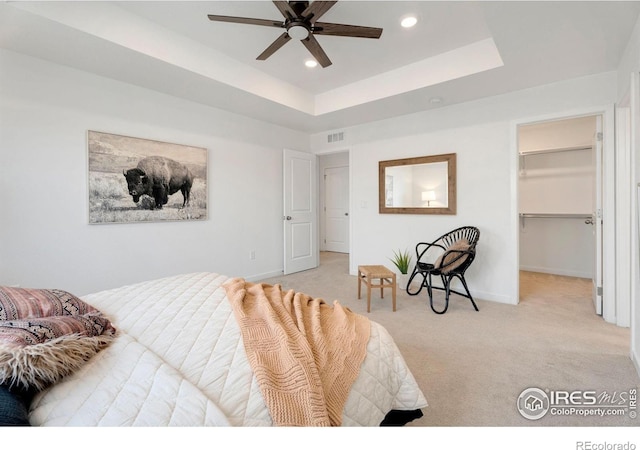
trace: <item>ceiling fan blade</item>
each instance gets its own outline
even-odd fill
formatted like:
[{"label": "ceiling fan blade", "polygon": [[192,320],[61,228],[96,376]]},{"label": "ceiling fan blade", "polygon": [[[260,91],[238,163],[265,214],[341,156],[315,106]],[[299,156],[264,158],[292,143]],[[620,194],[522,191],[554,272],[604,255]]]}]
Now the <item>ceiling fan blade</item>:
[{"label": "ceiling fan blade", "polygon": [[340,24],[316,22],[313,28],[313,33],[317,35],[327,35],[340,36],[355,37],[379,39],[384,29],[379,28]]},{"label": "ceiling fan blade", "polygon": [[302,15],[304,18],[311,16],[310,21],[313,24],[333,6],[338,2],[336,1],[314,1],[303,11]]},{"label": "ceiling fan blade", "polygon": [[281,35],[266,49],[255,59],[259,60],[265,60],[292,39],[286,32]]},{"label": "ceiling fan blade", "polygon": [[273,2],[278,9],[281,13],[286,19],[291,19],[296,17],[296,14],[289,4],[288,1],[279,1],[273,0]]},{"label": "ceiling fan blade", "polygon": [[233,23],[248,24],[266,26],[273,27],[284,28],[284,24],[282,21],[278,21],[265,19],[260,19],[237,17],[229,16],[211,15],[211,14],[207,16],[211,21],[228,22]]},{"label": "ceiling fan blade", "polygon": [[324,68],[330,66],[332,63],[318,42],[313,35],[314,34],[309,34],[309,36],[301,41],[303,44],[309,51],[320,65]]}]

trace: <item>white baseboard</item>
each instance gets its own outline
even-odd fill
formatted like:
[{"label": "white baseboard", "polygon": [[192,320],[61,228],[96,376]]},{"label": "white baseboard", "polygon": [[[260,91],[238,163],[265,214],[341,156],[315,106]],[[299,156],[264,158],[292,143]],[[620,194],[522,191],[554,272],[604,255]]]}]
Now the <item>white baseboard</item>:
[{"label": "white baseboard", "polygon": [[591,279],[592,277],[591,273],[579,271],[568,270],[555,268],[551,268],[532,266],[521,265],[519,270],[525,271],[536,272],[557,275],[573,277]]},{"label": "white baseboard", "polygon": [[[472,296],[474,300],[492,301],[498,303],[514,305],[518,305],[518,299],[510,298],[509,296],[475,289],[469,288]],[[454,280],[455,285],[452,285],[452,288],[460,292],[464,292],[464,287],[456,280]],[[441,286],[440,282],[437,286]],[[424,293],[426,294],[426,287]]]},{"label": "white baseboard", "polygon": [[518,299],[514,299],[509,297],[509,296],[492,293],[491,292],[479,291],[471,289],[471,293],[475,301],[476,300],[484,300],[491,301],[504,304],[517,305],[518,303]]},{"label": "white baseboard", "polygon": [[269,278],[281,276],[283,275],[283,270],[279,270],[281,271],[264,272],[266,273],[252,275],[244,277],[246,281],[250,282],[254,282]]}]

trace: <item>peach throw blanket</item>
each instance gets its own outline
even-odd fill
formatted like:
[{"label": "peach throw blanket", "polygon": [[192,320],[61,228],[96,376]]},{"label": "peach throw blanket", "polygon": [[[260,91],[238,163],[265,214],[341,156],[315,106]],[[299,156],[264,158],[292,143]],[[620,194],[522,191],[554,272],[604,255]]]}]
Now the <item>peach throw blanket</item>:
[{"label": "peach throw blanket", "polygon": [[370,321],[365,317],[357,314],[335,302],[332,307],[320,299],[314,299],[305,294],[291,290],[283,292],[281,286],[249,283],[241,278],[232,278],[224,285],[242,334],[246,353],[272,418],[276,426],[341,426],[342,412],[352,385],[356,379],[365,356],[370,333]]}]

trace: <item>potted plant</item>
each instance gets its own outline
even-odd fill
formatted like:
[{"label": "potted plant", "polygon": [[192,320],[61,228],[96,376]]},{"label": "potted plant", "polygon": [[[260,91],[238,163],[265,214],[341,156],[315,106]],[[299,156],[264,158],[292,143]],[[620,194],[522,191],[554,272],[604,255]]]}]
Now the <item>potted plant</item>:
[{"label": "potted plant", "polygon": [[411,253],[407,250],[397,250],[399,251],[394,250],[394,256],[390,259],[396,267],[400,273],[400,275],[398,278],[398,285],[403,289],[407,288],[408,277],[408,273],[410,268],[411,260]]}]

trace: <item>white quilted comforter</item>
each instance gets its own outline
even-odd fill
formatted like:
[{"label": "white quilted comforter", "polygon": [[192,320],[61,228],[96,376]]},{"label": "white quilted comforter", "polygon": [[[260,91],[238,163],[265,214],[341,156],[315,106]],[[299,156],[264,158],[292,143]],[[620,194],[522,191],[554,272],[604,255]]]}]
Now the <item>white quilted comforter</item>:
[{"label": "white quilted comforter", "polygon": [[[81,370],[37,396],[32,403],[30,420],[33,425],[48,426],[271,426],[272,422],[244,351],[241,334],[222,285],[229,277],[212,273],[195,273],[141,283],[85,296],[83,300],[99,309],[112,320],[119,333],[113,344],[89,361]],[[396,345],[384,327],[373,322],[365,360],[345,406],[342,426],[377,426],[391,409],[412,410],[426,407],[427,403]]]}]

